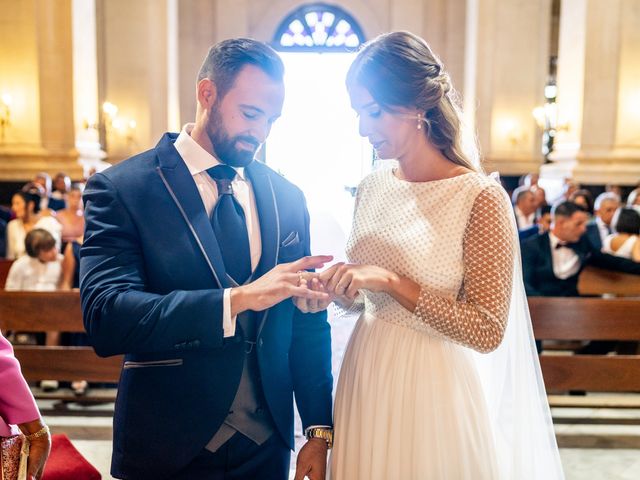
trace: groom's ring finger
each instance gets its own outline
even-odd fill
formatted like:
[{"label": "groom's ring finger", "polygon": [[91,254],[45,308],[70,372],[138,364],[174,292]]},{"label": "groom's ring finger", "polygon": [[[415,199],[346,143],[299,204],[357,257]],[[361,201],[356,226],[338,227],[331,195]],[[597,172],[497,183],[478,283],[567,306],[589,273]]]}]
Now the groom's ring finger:
[{"label": "groom's ring finger", "polygon": [[[310,299],[308,303],[309,305],[309,311],[312,312],[316,312],[318,309],[318,299]],[[319,291],[319,287],[318,280],[314,277],[311,281],[311,289],[315,291]]]}]

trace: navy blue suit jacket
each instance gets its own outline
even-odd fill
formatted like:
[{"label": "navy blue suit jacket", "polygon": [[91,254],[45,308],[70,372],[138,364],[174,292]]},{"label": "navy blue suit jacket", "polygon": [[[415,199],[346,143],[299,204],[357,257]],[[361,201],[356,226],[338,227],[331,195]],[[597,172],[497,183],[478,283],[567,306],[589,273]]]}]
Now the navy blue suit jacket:
[{"label": "navy blue suit jacket", "polygon": [[66,204],[64,200],[51,197],[49,197],[48,200],[48,208],[51,210],[56,211],[64,209],[66,206]]},{"label": "navy blue suit jacket", "polygon": [[540,234],[540,229],[538,224],[534,224],[534,225],[525,228],[518,231],[519,242],[521,243],[532,237],[536,236]]},{"label": "navy blue suit jacket", "polygon": [[[85,327],[99,356],[126,354],[115,407],[112,475],[123,478],[166,478],[190,462],[202,450],[224,421],[239,384],[244,358],[243,332],[239,326],[234,337],[222,338],[223,292],[229,285],[220,251],[195,182],[173,144],[178,135],[166,133],[156,147],[91,177],[85,190],[86,234],[81,253],[81,295]],[[288,299],[259,314],[257,349],[261,377],[268,406],[283,441],[293,449],[293,392],[304,425],[332,425],[332,390],[330,328],[325,313],[303,314]],[[261,228],[262,252],[256,275],[262,275],[279,263],[290,262],[310,253],[308,216],[304,196],[299,189],[261,163],[254,162],[245,169],[254,190]],[[281,244],[293,232],[297,232],[300,242],[286,247]]]},{"label": "navy blue suit jacket", "polygon": [[640,264],[626,259],[602,253],[592,245],[589,239],[584,234],[579,241],[569,245],[576,253],[580,260],[580,269],[576,274],[566,279],[559,279],[554,275],[549,232],[525,240],[521,245],[524,282],[527,296],[578,296],[577,284],[580,271],[588,264],[607,269],[622,271],[634,274],[640,274]]},{"label": "navy blue suit jacket", "polygon": [[602,240],[600,236],[600,232],[597,224],[595,219],[587,223],[587,229],[585,235],[594,248],[601,250],[602,248]]}]

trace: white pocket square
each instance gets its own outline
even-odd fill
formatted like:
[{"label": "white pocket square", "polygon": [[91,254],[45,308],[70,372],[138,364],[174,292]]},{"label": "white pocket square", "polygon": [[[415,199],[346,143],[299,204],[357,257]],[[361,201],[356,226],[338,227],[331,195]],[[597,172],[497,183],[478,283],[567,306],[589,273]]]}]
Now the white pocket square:
[{"label": "white pocket square", "polygon": [[299,236],[297,231],[293,231],[281,242],[281,247],[286,247],[298,244],[300,241]]}]

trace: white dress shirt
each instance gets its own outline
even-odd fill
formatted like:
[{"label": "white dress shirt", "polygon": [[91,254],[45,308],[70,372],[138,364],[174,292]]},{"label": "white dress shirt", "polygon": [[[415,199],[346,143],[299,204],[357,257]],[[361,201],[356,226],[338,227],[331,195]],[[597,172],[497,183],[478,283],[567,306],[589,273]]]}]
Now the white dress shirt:
[{"label": "white dress shirt", "polygon": [[57,290],[61,279],[62,271],[62,264],[63,256],[59,253],[56,260],[44,263],[37,259],[26,255],[22,256],[13,262],[8,273],[5,285],[5,290],[18,291],[53,291]]},{"label": "white dress shirt", "polygon": [[596,224],[598,228],[599,233],[601,240],[601,244],[604,245],[605,240],[612,232],[611,228],[605,224],[603,220],[598,216],[596,216],[595,219]]},{"label": "white dress shirt", "polygon": [[[174,146],[182,158],[190,172],[201,196],[206,212],[210,218],[218,198],[217,186],[206,170],[222,163],[206,151],[189,135],[195,125],[191,123],[185,125],[175,142]],[[244,210],[248,235],[251,258],[251,268],[253,272],[258,265],[261,255],[261,240],[260,227],[254,193],[249,180],[244,176],[244,167],[235,168],[237,174],[231,184],[234,196]],[[235,335],[236,321],[236,316],[231,317],[230,289],[225,289],[224,293],[223,314],[223,325],[224,337],[229,337]]]},{"label": "white dress shirt", "polygon": [[566,279],[576,274],[579,270],[581,266],[580,259],[574,250],[568,247],[562,248],[555,248],[561,241],[553,233],[549,232],[550,243],[554,275],[560,279]]}]

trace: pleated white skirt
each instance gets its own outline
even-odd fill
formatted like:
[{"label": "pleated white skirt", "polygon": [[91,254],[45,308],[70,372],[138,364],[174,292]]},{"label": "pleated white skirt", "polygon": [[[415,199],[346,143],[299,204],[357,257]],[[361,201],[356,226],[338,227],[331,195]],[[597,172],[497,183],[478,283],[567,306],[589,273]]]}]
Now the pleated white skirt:
[{"label": "pleated white skirt", "polygon": [[358,320],[348,345],[338,381],[334,413],[335,442],[330,461],[330,476],[332,480],[491,479],[499,478],[495,452],[482,390],[467,349],[402,325],[393,324],[366,313]]}]

